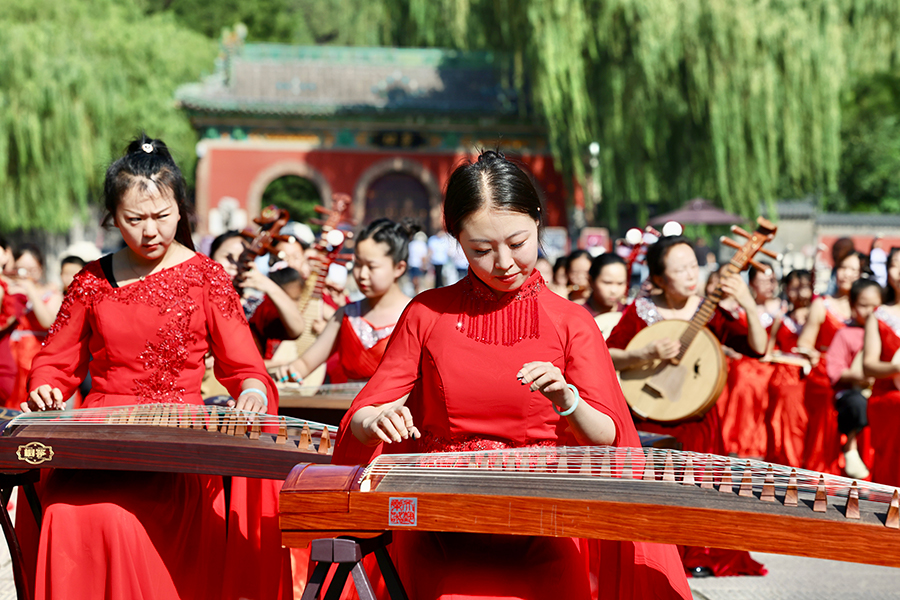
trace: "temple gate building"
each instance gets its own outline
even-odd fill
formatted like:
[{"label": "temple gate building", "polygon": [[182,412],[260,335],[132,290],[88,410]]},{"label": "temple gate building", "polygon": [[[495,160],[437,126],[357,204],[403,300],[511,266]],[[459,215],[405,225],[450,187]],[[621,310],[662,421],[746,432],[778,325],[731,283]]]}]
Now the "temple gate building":
[{"label": "temple gate building", "polygon": [[471,53],[432,49],[301,47],[264,44],[237,44],[227,49],[215,73],[202,81],[180,87],[175,97],[200,135],[196,184],[197,229],[200,234],[216,235],[229,228],[241,227],[260,211],[263,192],[277,178],[296,175],[313,183],[323,204],[328,207],[333,193],[344,192],[353,198],[353,218],[361,225],[379,217],[415,217],[430,234],[440,226],[442,191],[454,167],[483,148],[500,150],[526,164],[545,196],[548,224],[566,227],[566,189],[551,157],[544,127],[526,99],[515,90],[511,60],[503,55],[483,52]]}]

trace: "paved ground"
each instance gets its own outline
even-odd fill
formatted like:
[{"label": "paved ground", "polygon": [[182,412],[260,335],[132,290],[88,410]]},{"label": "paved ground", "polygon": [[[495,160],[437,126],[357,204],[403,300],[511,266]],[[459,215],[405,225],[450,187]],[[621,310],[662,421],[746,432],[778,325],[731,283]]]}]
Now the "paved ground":
[{"label": "paved ground", "polygon": [[755,600],[759,599],[786,600],[845,600],[849,598],[872,600],[900,598],[900,569],[780,555],[753,553],[753,558],[765,565],[769,573],[763,577],[731,577],[696,579],[689,580],[696,600]]}]

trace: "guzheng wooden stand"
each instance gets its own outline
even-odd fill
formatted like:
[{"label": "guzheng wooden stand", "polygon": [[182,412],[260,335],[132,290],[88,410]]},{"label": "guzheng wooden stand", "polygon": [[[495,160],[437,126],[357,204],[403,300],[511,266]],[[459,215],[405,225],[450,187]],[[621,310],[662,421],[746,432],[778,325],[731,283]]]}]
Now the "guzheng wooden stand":
[{"label": "guzheng wooden stand", "polygon": [[18,600],[26,600],[31,597],[28,587],[28,580],[25,572],[23,555],[7,506],[13,490],[18,486],[23,493],[18,497],[19,511],[23,506],[23,496],[27,501],[39,530],[41,525],[42,513],[40,502],[35,491],[34,485],[40,478],[40,471],[36,469],[16,474],[0,474],[0,524],[10,552],[11,564]]},{"label": "guzheng wooden stand", "polygon": [[348,575],[352,576],[360,600],[375,600],[374,590],[362,564],[363,557],[374,552],[391,600],[409,600],[407,596],[386,547],[392,540],[391,533],[387,532],[377,537],[369,539],[348,538],[318,539],[311,542],[310,555],[316,566],[300,600],[318,600],[325,580],[333,565],[337,565],[331,582],[325,594],[324,600],[338,600],[345,585]]}]

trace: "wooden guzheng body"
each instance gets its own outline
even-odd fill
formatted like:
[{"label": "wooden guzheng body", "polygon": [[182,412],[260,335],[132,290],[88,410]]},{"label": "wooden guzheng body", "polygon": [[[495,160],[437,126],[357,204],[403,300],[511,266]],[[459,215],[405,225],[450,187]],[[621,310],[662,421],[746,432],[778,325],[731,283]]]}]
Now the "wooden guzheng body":
[{"label": "wooden guzheng body", "polygon": [[328,384],[316,386],[312,385],[300,385],[288,383],[278,384],[279,394],[279,407],[296,408],[348,409],[356,395],[364,388],[365,382],[354,382],[342,384]]},{"label": "wooden guzheng body", "polygon": [[316,423],[295,419],[235,411],[225,407],[176,404],[150,404],[115,408],[87,409],[23,414],[5,423],[0,431],[0,473],[17,473],[37,468],[98,469],[213,474],[231,476],[283,479],[297,463],[329,463],[332,448],[331,439],[336,431]]},{"label": "wooden guzheng body", "polygon": [[706,546],[787,554],[900,567],[900,495],[894,488],[759,462],[652,448],[580,447],[437,454],[380,456],[369,467],[298,465],[285,481],[280,498],[280,522],[285,546],[304,546],[314,539],[340,536],[373,537],[390,530],[491,533],[628,540]]}]

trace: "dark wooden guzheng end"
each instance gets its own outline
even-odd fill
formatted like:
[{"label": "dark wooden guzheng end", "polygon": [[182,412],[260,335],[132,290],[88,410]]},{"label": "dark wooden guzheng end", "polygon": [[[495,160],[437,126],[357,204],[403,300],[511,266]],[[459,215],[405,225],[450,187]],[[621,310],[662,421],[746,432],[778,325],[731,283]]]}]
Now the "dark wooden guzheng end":
[{"label": "dark wooden guzheng end", "polygon": [[[265,415],[251,416],[219,407],[192,407],[160,404],[129,407],[48,413],[33,416],[23,415],[6,423],[0,433],[0,473],[12,474],[38,468],[97,469],[190,473],[283,479],[297,463],[329,463],[332,449],[328,430],[315,423]],[[299,435],[288,434],[298,430]]]},{"label": "dark wooden guzheng end", "polygon": [[777,553],[900,567],[900,494],[894,488],[759,462],[650,448],[638,449],[570,448],[549,450],[524,450],[380,457],[368,467],[302,464],[290,473],[280,493],[280,521],[284,546],[303,547],[314,539],[342,536],[373,537],[389,530],[488,533],[646,541]]}]

